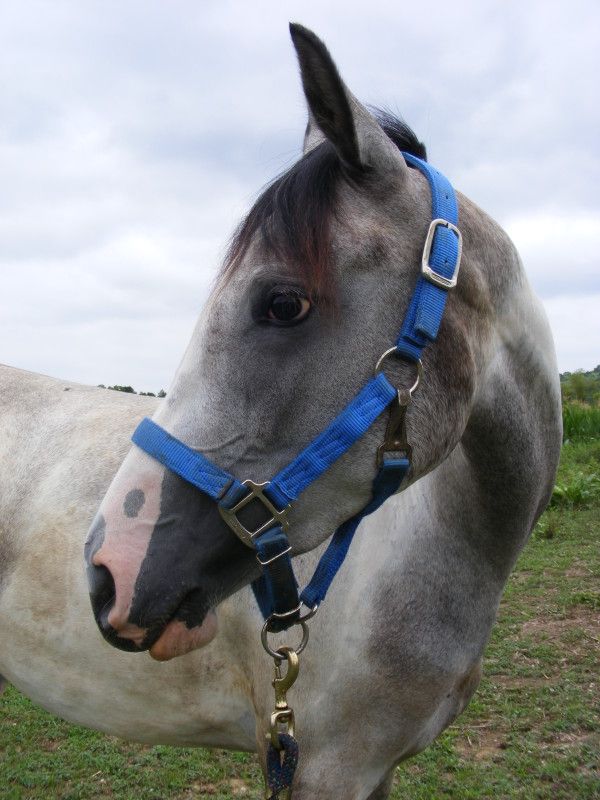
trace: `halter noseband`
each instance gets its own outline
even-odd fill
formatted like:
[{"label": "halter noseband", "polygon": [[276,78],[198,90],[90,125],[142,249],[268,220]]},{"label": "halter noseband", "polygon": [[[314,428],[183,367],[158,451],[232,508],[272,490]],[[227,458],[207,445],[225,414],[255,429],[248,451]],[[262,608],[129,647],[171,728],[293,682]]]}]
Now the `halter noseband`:
[{"label": "halter noseband", "polygon": [[[358,393],[326,429],[313,440],[299,455],[268,482],[240,481],[170,434],[147,417],[139,425],[131,438],[134,443],[169,469],[214,499],[225,522],[244,544],[254,549],[263,573],[252,585],[260,609],[267,622],[264,630],[279,631],[301,622],[316,611],[343,562],[360,521],[373,512],[398,490],[410,467],[411,449],[406,440],[405,412],[421,375],[421,353],[425,346],[436,338],[444,310],[448,291],[456,285],[461,259],[461,235],[457,227],[458,211],[455,193],[449,181],[429,164],[409,153],[403,153],[406,162],[421,171],[428,180],[432,197],[432,218],[423,250],[421,271],[396,344],[379,359],[375,375]],[[384,442],[377,452],[378,471],[373,483],[371,499],[363,509],[345,522],[336,530],[309,583],[299,595],[290,557],[292,548],[287,535],[289,524],[287,516],[293,502],[365,433],[373,423],[393,403]],[[385,357],[396,354],[416,363],[420,372],[411,390],[396,390],[379,370]],[[254,529],[247,529],[237,515],[254,500],[262,504],[268,518]],[[301,618],[302,603],[311,611]]]}]

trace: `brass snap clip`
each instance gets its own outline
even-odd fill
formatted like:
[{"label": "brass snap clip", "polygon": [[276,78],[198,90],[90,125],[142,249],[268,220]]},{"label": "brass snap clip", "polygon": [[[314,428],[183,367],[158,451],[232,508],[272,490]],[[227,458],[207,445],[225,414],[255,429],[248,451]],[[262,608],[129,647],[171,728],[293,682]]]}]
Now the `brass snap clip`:
[{"label": "brass snap clip", "polygon": [[[280,733],[284,733],[293,737],[295,721],[293,709],[287,703],[287,691],[294,685],[299,673],[299,658],[297,652],[290,647],[284,646],[277,651],[279,657],[275,660],[273,685],[275,692],[275,708],[270,718],[270,726],[267,738],[276,750],[283,750],[279,737]],[[282,674],[281,666],[284,660],[288,661],[286,673]]]}]

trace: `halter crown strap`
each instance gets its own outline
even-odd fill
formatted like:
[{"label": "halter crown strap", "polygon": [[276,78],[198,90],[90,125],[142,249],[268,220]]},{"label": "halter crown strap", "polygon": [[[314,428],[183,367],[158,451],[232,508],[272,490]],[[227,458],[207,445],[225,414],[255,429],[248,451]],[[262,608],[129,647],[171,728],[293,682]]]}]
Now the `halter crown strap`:
[{"label": "halter crown strap", "polygon": [[461,235],[457,228],[458,212],[456,197],[452,186],[446,177],[426,162],[408,153],[403,153],[405,160],[424,174],[430,186],[432,202],[432,217],[422,257],[422,271],[416,286],[397,341],[397,351],[415,362],[419,359],[425,346],[436,338],[444,311],[448,290],[455,285],[458,274],[462,249]]},{"label": "halter crown strap", "polygon": [[[373,483],[371,499],[365,507],[336,530],[309,583],[299,596],[290,556],[291,546],[286,534],[288,506],[359,439],[398,395],[383,373],[378,373],[363,388],[330,425],[268,483],[241,482],[198,452],[177,439],[150,419],[143,419],[131,438],[135,444],[184,479],[214,499],[230,528],[247,544],[255,549],[262,568],[262,577],[252,584],[256,599],[264,616],[272,619],[271,630],[284,630],[299,618],[299,599],[312,609],[323,600],[347,553],[353,537],[362,519],[373,512],[398,490],[410,468],[409,455],[397,458],[385,453]],[[454,191],[448,180],[430,165],[409,153],[402,153],[407,163],[421,171],[428,180],[432,198],[432,217],[423,251],[421,271],[397,341],[397,353],[417,362],[424,347],[436,338],[444,310],[448,290],[456,284],[461,259],[461,237],[457,227],[458,211]],[[271,517],[254,531],[247,530],[237,517],[237,511],[252,501],[260,501]]]}]

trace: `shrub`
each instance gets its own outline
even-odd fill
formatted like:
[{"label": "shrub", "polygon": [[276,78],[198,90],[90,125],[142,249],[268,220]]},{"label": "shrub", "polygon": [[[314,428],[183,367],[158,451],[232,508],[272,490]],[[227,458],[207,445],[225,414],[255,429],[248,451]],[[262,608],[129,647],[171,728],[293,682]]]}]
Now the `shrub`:
[{"label": "shrub", "polygon": [[550,503],[550,507],[564,507],[585,506],[590,504],[600,497],[600,476],[596,473],[585,474],[582,472],[578,472],[567,481],[556,484],[552,496]]}]

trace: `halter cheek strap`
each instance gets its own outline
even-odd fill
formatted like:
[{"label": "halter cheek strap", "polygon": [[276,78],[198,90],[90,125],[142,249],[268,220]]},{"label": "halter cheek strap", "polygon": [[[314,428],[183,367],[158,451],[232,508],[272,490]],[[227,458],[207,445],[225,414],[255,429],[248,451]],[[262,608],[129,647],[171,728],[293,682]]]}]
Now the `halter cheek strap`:
[{"label": "halter cheek strap", "polygon": [[[291,462],[267,483],[241,482],[147,418],[141,422],[131,438],[134,443],[169,469],[214,499],[225,522],[244,543],[254,549],[263,574],[252,586],[263,616],[270,621],[270,631],[283,630],[300,620],[301,604],[313,610],[320,604],[342,564],[361,520],[373,512],[398,490],[410,467],[410,447],[406,441],[404,415],[412,392],[398,392],[381,372],[377,373],[329,425]],[[292,503],[365,433],[382,412],[393,404],[386,439],[379,452],[377,473],[372,486],[371,498],[365,507],[336,530],[309,583],[299,595],[290,557],[292,548],[287,535],[289,524],[287,516]],[[409,153],[402,153],[407,163],[421,171],[428,180],[432,198],[432,218],[423,251],[421,271],[395,347],[391,351],[419,364],[423,348],[436,338],[444,310],[448,290],[456,284],[461,259],[461,237],[457,227],[458,211],[454,191],[448,180],[430,165]],[[260,503],[264,520],[254,529],[246,528],[239,515],[250,503]]]}]

